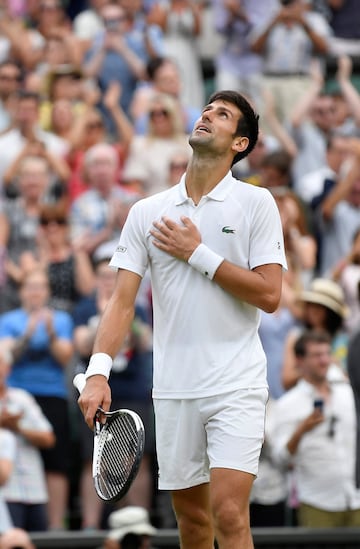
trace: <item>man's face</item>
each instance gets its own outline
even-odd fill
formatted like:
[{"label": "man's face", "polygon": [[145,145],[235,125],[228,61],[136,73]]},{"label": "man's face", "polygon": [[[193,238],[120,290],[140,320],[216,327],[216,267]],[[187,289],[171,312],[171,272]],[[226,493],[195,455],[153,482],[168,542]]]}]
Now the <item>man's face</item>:
[{"label": "man's face", "polygon": [[194,150],[207,150],[218,156],[222,156],[232,150],[236,153],[235,146],[235,142],[241,142],[241,150],[247,149],[248,141],[247,137],[236,138],[234,137],[241,114],[238,108],[231,103],[226,102],[222,100],[218,100],[204,107],[201,117],[197,121],[191,134],[189,141]]},{"label": "man's face", "polygon": [[304,376],[309,382],[315,383],[319,383],[325,380],[327,376],[328,369],[331,363],[331,349],[329,344],[325,342],[309,342],[306,347],[306,354],[300,361],[300,366]]},{"label": "man's face", "polygon": [[26,127],[34,125],[38,120],[38,113],[39,115],[38,105],[35,99],[29,98],[19,100],[18,107],[16,113],[16,120],[20,128],[21,127]]},{"label": "man's face", "polygon": [[9,95],[19,89],[21,77],[19,69],[14,65],[10,64],[6,64],[0,67],[0,98],[6,99]]},{"label": "man's face", "polygon": [[98,153],[87,167],[87,171],[89,182],[92,186],[101,192],[102,190],[106,191],[111,189],[115,182],[117,174],[117,166],[113,156],[104,151]]}]

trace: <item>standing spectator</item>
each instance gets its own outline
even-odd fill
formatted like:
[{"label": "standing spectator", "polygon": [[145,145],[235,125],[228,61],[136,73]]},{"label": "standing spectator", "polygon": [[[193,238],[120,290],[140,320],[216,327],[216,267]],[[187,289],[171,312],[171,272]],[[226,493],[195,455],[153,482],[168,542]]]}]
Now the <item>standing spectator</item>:
[{"label": "standing spectator", "polygon": [[102,30],[104,25],[101,13],[102,8],[108,3],[108,0],[89,0],[87,3],[87,8],[83,10],[74,17],[73,22],[73,30],[78,39],[81,41],[81,46],[84,52],[89,48],[93,39],[94,39],[98,32]]},{"label": "standing spectator", "polygon": [[[83,68],[86,75],[95,79],[98,83],[103,93],[114,80],[119,82],[122,88],[122,93],[119,99],[121,106],[128,116],[133,93],[138,82],[145,78],[146,64],[150,56],[146,37],[142,34],[132,32],[127,30],[127,15],[121,5],[109,4],[102,7],[101,14],[105,28],[96,36],[87,52]],[[103,108],[107,128],[113,133],[113,127],[106,110]]]},{"label": "standing spectator", "polygon": [[321,254],[319,260],[319,274],[327,276],[331,276],[331,272],[334,268],[339,260],[349,254],[352,246],[354,235],[360,225],[360,139],[354,139],[351,143],[352,158],[348,170],[344,175],[330,191],[321,203],[319,207],[318,213],[321,217],[319,224],[320,229],[321,249]]},{"label": "standing spectator", "polygon": [[0,350],[0,427],[10,430],[16,438],[16,449],[12,472],[7,482],[2,489],[2,495],[7,503],[14,526],[29,531],[46,531],[48,527],[47,507],[48,495],[44,467],[41,456],[40,449],[53,447],[55,443],[55,438],[52,427],[34,398],[29,392],[22,389],[9,386],[8,381],[12,365],[12,354],[4,345]]},{"label": "standing spectator", "polygon": [[349,55],[355,57],[360,56],[360,15],[357,0],[326,0],[326,3],[330,9],[329,23],[333,32],[330,43],[330,51],[334,56],[343,55]]},{"label": "standing spectator", "polygon": [[[360,525],[360,492],[355,485],[356,425],[354,398],[350,384],[346,381],[331,382],[328,375],[331,362],[331,342],[329,336],[322,332],[310,331],[303,334],[295,343],[295,352],[301,373],[301,378],[295,387],[291,389],[274,403],[272,433],[269,438],[274,458],[279,463],[293,467],[299,501],[298,516],[299,526],[314,528],[348,527]],[[321,408],[314,406],[320,398]]]},{"label": "standing spectator", "polygon": [[252,51],[251,37],[253,30],[260,26],[264,21],[268,21],[277,6],[277,0],[259,0],[255,2],[248,0],[213,0],[214,9],[213,15],[215,30],[223,35],[224,39],[223,44],[215,59],[215,86],[216,90],[227,89],[237,90],[248,96],[259,109],[262,100],[261,87],[261,78],[263,71],[263,56]]},{"label": "standing spectator", "polygon": [[202,12],[201,3],[187,0],[160,0],[155,2],[148,15],[148,21],[159,25],[164,34],[164,47],[165,55],[175,60],[180,70],[182,85],[181,96],[182,102],[186,105],[191,105],[200,109],[205,101],[204,81],[201,66],[199,49],[196,39],[201,34],[202,16]]},{"label": "standing spectator", "polygon": [[45,467],[49,497],[48,504],[49,528],[54,529],[63,529],[67,507],[69,482],[69,439],[70,435],[68,409],[68,392],[66,370],[73,356],[73,323],[70,315],[64,311],[59,311],[48,306],[50,291],[47,273],[41,270],[35,270],[25,275],[20,292],[21,306],[0,316],[0,341],[11,345],[14,361],[8,380],[9,386],[26,390],[34,396],[53,428],[57,443],[53,448],[42,451]]},{"label": "standing spectator", "polygon": [[34,47],[29,49],[26,67],[33,70],[38,64],[42,62],[44,50],[47,41],[55,38],[62,43],[63,50],[67,52],[69,62],[78,66],[82,58],[82,54],[79,40],[75,35],[72,29],[72,24],[66,13],[62,4],[61,0],[39,0],[33,13],[33,27],[30,32],[34,42]]},{"label": "standing spectator", "polygon": [[323,16],[312,9],[311,4],[303,0],[293,0],[287,1],[283,0],[279,9],[275,16],[271,13],[271,18],[254,29],[252,39],[252,45],[253,51],[262,55],[264,59],[263,72],[264,70],[263,84],[273,95],[276,100],[276,108],[279,119],[282,123],[289,119],[293,107],[299,100],[310,84],[309,73],[313,57],[326,55],[329,48],[329,39],[331,32],[326,21]]}]

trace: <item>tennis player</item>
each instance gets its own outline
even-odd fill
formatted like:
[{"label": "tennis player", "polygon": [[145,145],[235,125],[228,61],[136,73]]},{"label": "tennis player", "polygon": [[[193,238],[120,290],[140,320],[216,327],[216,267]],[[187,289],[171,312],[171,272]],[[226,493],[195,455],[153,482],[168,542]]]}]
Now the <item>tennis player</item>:
[{"label": "tennis player", "polygon": [[111,397],[107,380],[111,370],[112,361],[129,329],[134,313],[134,302],[141,279],[149,266],[151,272],[154,314],[154,368],[153,393],[156,421],[156,439],[159,470],[159,489],[171,490],[182,549],[213,549],[215,536],[221,549],[252,549],[253,544],[249,521],[249,494],[258,469],[258,461],[263,440],[265,407],[268,395],[266,376],[266,359],[258,336],[259,310],[275,312],[280,300],[283,269],[286,265],[280,216],[270,191],[233,179],[230,169],[232,164],[245,157],[254,147],[258,134],[258,117],[246,99],[235,91],[224,91],[213,94],[195,125],[189,140],[193,153],[186,172],[178,184],[170,189],[137,202],[131,209],[110,264],[118,270],[116,288],[102,317],[86,374],[87,383],[78,401],[86,421],[91,429],[97,406],[109,408]]}]

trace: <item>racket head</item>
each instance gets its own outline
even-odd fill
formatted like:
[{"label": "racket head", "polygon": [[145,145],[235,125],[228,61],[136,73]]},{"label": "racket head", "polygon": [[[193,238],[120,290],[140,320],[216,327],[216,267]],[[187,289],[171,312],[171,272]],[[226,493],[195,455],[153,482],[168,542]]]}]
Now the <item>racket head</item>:
[{"label": "racket head", "polygon": [[116,411],[103,413],[106,418],[105,424],[100,424],[98,417],[95,419],[94,436],[93,475],[94,487],[99,498],[108,503],[118,501],[127,493],[138,471],[144,451],[145,437],[144,427],[140,416],[131,410],[121,409]]}]

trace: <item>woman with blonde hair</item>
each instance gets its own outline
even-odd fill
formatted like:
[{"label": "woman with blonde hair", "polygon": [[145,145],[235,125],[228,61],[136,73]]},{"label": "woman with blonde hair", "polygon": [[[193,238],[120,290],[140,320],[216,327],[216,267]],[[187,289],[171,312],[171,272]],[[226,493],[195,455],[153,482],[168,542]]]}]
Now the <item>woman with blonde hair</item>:
[{"label": "woman with blonde hair", "polygon": [[149,124],[147,132],[144,136],[137,135],[133,138],[122,176],[124,184],[129,186],[143,195],[147,196],[168,188],[168,167],[173,154],[181,148],[188,154],[191,150],[184,128],[182,116],[177,103],[171,96],[164,94],[158,94],[151,99],[148,106]]}]

